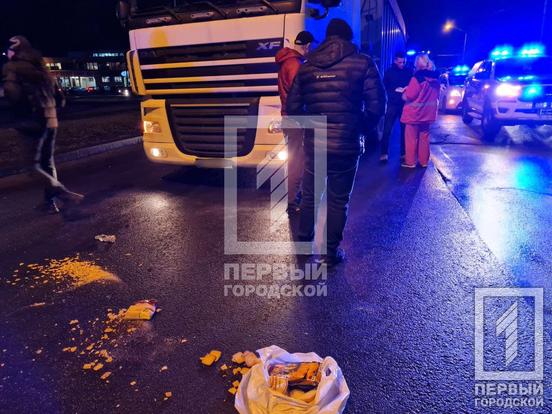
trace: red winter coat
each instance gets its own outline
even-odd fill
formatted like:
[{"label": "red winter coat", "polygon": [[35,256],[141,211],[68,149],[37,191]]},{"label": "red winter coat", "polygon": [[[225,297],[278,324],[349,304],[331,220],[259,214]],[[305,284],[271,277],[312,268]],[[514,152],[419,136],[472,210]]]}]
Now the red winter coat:
[{"label": "red winter coat", "polygon": [[409,84],[403,94],[403,98],[405,103],[401,118],[401,122],[407,124],[411,124],[434,123],[437,117],[439,96],[440,94],[440,83],[438,79],[438,73],[431,71],[419,71],[412,78]]},{"label": "red winter coat", "polygon": [[296,76],[303,61],[303,57],[300,53],[293,49],[287,47],[282,49],[276,54],[275,59],[279,65],[278,80],[278,89],[281,101],[281,114],[286,116],[286,109],[287,97]]}]

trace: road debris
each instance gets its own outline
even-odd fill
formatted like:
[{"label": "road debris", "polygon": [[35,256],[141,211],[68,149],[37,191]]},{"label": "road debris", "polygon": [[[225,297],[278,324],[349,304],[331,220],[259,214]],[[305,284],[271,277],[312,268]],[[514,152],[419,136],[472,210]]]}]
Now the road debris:
[{"label": "road debris", "polygon": [[[48,259],[42,264],[30,264],[14,273],[11,278],[6,279],[6,284],[16,287],[21,287],[32,289],[47,287],[52,289],[54,293],[62,293],[91,283],[100,282],[120,282],[119,278],[101,267],[92,260],[82,260],[79,254],[72,257],[68,257],[61,259]],[[34,307],[46,306],[46,302],[40,302],[29,306]]]},{"label": "road debris", "polygon": [[154,315],[155,315],[157,307],[157,302],[154,300],[141,300],[131,305],[125,313],[124,319],[135,320],[151,320]]},{"label": "road debris", "polygon": [[[342,373],[335,360],[330,357],[322,358],[314,353],[298,353],[292,354],[276,346],[271,346],[257,351],[260,355],[258,366],[246,372],[248,375],[243,376],[239,384],[240,392],[236,394],[234,407],[242,414],[252,414],[256,412],[256,407],[279,407],[275,412],[285,412],[319,414],[317,413],[341,414],[345,409],[350,392]],[[232,388],[237,388],[235,381]]]},{"label": "road debris", "polygon": [[243,352],[237,352],[239,353],[235,353],[232,357],[232,362],[239,364],[243,364],[245,362],[245,358]]},{"label": "road debris", "polygon": [[206,366],[211,366],[211,365],[219,360],[222,354],[221,351],[215,350],[211,350],[210,353],[200,358],[201,363]]},{"label": "road debris", "polygon": [[244,354],[245,364],[250,368],[254,366],[259,363],[260,363],[260,360],[255,353],[249,351],[245,351]]},{"label": "road debris", "polygon": [[115,235],[111,235],[101,234],[95,236],[95,240],[102,242],[109,243],[115,243],[116,241],[116,237]]}]

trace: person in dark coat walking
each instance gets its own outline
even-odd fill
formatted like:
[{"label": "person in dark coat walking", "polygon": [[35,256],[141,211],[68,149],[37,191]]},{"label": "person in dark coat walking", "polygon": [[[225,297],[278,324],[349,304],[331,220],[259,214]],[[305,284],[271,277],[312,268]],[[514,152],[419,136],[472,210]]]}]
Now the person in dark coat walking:
[{"label": "person in dark coat walking", "polygon": [[[402,114],[404,103],[402,96],[403,91],[409,83],[413,73],[412,69],[406,66],[406,59],[405,54],[401,52],[397,52],[394,57],[393,65],[385,72],[383,81],[388,97],[388,102],[385,117],[381,145],[381,151],[380,162],[387,163],[389,156],[389,141],[395,124],[400,118]],[[401,131],[400,152],[401,156],[401,160],[404,160],[405,152],[405,126],[402,122],[400,123]]]},{"label": "person in dark coat walking", "polygon": [[59,209],[56,203],[56,198],[66,202],[73,202],[80,201],[84,196],[70,191],[58,180],[54,160],[55,141],[57,133],[58,123],[56,106],[57,102],[64,102],[63,94],[56,81],[50,74],[44,63],[41,54],[31,46],[30,42],[24,36],[15,36],[9,39],[10,43],[7,52],[8,62],[3,66],[2,74],[5,96],[12,107],[16,118],[16,128],[23,136],[26,146],[30,147],[29,154],[29,162],[37,174],[45,184],[45,200],[43,208],[51,213],[59,213]]},{"label": "person in dark coat walking", "polygon": [[301,181],[304,158],[302,145],[303,131],[299,128],[290,127],[286,111],[287,97],[292,86],[294,80],[314,39],[313,35],[307,31],[301,31],[296,37],[293,47],[284,47],[276,54],[275,58],[276,62],[279,66],[278,79],[278,88],[281,104],[282,125],[287,144],[288,156],[287,164],[288,168],[288,214],[293,214],[299,212],[299,203],[301,195]]},{"label": "person in dark coat walking", "polygon": [[[359,158],[363,151],[361,136],[363,132],[375,126],[384,113],[386,101],[385,91],[377,68],[371,58],[360,53],[352,42],[353,34],[351,27],[342,19],[332,19],[327,28],[325,41],[313,52],[307,56],[307,61],[300,69],[288,97],[287,108],[288,115],[326,116],[327,122],[327,172],[315,171],[315,151],[320,150],[311,131],[307,131],[304,140],[305,156],[306,160],[303,181],[303,195],[298,236],[300,241],[314,241],[315,213],[320,201],[315,193],[315,181],[324,183],[327,178],[327,195],[328,209],[326,226],[327,232],[327,254],[320,257],[320,262],[332,267],[344,260],[344,252],[339,246],[343,238],[343,233],[347,218],[349,203],[358,165]],[[313,119],[312,128],[324,127]]]}]

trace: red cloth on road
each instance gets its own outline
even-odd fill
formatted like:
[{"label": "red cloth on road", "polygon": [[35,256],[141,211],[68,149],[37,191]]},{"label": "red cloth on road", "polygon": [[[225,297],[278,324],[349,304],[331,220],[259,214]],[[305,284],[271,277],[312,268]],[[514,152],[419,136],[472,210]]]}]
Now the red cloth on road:
[{"label": "red cloth on road", "polygon": [[300,53],[293,49],[287,47],[282,49],[276,54],[275,59],[279,65],[278,80],[278,89],[282,105],[281,114],[286,116],[286,107],[287,97],[298,71],[301,66],[303,60],[303,56]]}]

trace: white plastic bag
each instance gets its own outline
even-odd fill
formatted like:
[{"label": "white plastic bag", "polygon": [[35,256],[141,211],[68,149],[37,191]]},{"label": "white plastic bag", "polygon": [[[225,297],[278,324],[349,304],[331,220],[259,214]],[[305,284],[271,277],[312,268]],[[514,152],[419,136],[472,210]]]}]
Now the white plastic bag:
[{"label": "white plastic bag", "polygon": [[[278,346],[271,346],[257,351],[262,362],[257,364],[243,377],[235,399],[235,407],[240,414],[340,414],[344,411],[350,392],[341,370],[334,359],[330,357],[322,358],[314,353],[299,353],[291,354]],[[269,388],[268,384],[269,378],[267,368],[274,363],[284,363],[288,362],[320,362],[322,374],[314,402],[306,403],[278,393]]]}]

